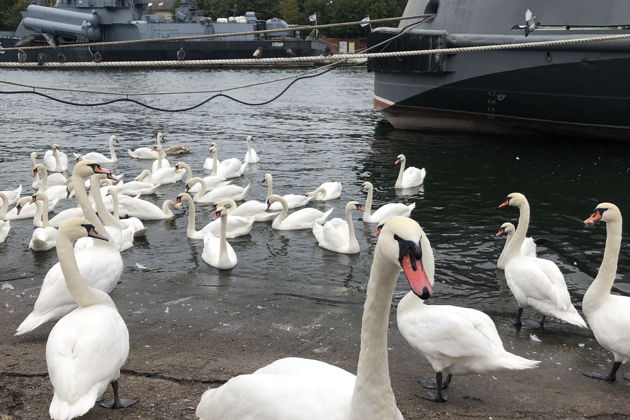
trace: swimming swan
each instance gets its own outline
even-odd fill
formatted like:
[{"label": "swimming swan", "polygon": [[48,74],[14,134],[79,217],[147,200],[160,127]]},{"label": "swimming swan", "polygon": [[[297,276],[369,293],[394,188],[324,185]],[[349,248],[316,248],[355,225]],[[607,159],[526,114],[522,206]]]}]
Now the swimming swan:
[{"label": "swimming swan", "polygon": [[323,224],[327,218],[332,213],[333,207],[324,213],[314,208],[307,208],[296,211],[289,215],[288,215],[288,208],[286,200],[282,197],[278,195],[272,194],[267,198],[268,208],[275,202],[280,202],[282,210],[272,223],[272,228],[279,230],[292,230],[311,229],[313,224],[314,223]]},{"label": "swimming swan", "polygon": [[409,167],[405,169],[406,159],[405,155],[399,154],[394,164],[400,164],[400,168],[398,177],[395,184],[395,188],[408,188],[418,186],[422,184],[426,175],[426,171],[425,168],[419,169],[415,167]]},{"label": "swimming swan", "polygon": [[355,235],[352,213],[353,210],[365,210],[357,201],[351,201],[346,204],[345,210],[346,220],[335,218],[326,222],[323,226],[316,223],[312,225],[313,233],[320,247],[336,252],[350,254],[358,253],[360,250],[358,242]]},{"label": "swimming swan", "polygon": [[371,182],[364,182],[362,185],[362,189],[367,192],[367,196],[364,213],[362,217],[363,221],[369,223],[379,223],[389,218],[396,216],[400,216],[409,217],[412,211],[415,207],[415,203],[408,205],[400,203],[388,203],[382,206],[372,214],[373,186]]}]

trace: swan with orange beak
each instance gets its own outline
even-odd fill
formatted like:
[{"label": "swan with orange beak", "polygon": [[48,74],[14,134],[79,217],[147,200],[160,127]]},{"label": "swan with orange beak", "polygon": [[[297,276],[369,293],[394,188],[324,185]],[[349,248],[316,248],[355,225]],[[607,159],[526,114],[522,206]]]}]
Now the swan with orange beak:
[{"label": "swan with orange beak", "polygon": [[[403,336],[412,347],[426,357],[436,373],[435,381],[431,379],[418,381],[424,388],[435,389],[436,393],[430,392],[418,396],[436,402],[445,402],[447,397],[443,392],[449,385],[453,375],[496,372],[506,370],[517,370],[535,368],[539,362],[526,359],[506,351],[490,317],[478,310],[448,305],[426,305],[425,302],[433,293],[434,274],[435,270],[434,258],[430,243],[424,231],[418,226],[419,231],[412,240],[404,240],[395,237],[399,244],[399,260],[412,290],[403,297],[397,308],[397,322],[399,330]],[[378,234],[383,228],[382,224],[377,229]],[[391,218],[383,223],[390,223]]]}]

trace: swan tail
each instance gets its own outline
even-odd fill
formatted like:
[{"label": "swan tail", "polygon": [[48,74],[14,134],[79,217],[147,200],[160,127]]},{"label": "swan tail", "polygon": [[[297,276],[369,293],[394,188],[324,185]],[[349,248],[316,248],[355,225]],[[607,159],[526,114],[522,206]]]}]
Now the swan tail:
[{"label": "swan tail", "polygon": [[78,401],[70,403],[61,399],[55,392],[49,408],[49,414],[52,420],[68,420],[83,415],[93,407],[97,398],[96,386],[94,386],[84,395],[80,397]]},{"label": "swan tail", "polygon": [[410,216],[412,211],[415,209],[416,205],[415,201],[414,203],[412,203],[407,206],[408,208],[409,209],[407,214],[405,215],[408,217]]},{"label": "swan tail", "polygon": [[138,230],[134,231],[134,237],[141,237],[146,236],[146,233],[148,229],[145,227],[142,228]]},{"label": "swan tail", "polygon": [[20,196],[22,192],[22,185],[21,183],[15,191],[16,192],[18,196]]},{"label": "swan tail", "polygon": [[323,224],[330,215],[334,209],[335,208],[332,208],[327,211],[319,218],[315,220],[315,223],[320,225]]},{"label": "swan tail", "polygon": [[14,335],[19,336],[34,330],[41,325],[48,322],[55,321],[59,319],[77,307],[76,303],[57,307],[44,313],[37,313],[34,311],[30,313],[18,327]]},{"label": "swan tail", "polygon": [[568,323],[575,325],[582,328],[588,328],[587,324],[574,307],[571,307],[572,310],[562,312],[558,311],[552,315],[553,316]]},{"label": "swan tail", "polygon": [[506,351],[506,352],[500,355],[496,358],[497,367],[503,370],[522,370],[535,368],[539,365],[540,361],[533,360],[527,359],[522,357]]}]

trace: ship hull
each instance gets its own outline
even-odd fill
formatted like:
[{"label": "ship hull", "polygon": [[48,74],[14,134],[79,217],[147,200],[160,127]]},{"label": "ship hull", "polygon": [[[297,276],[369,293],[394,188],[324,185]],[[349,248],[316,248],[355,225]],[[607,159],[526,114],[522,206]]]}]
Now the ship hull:
[{"label": "ship hull", "polygon": [[[500,134],[528,133],[538,131],[562,133],[576,135],[595,135],[609,137],[622,137],[630,135],[630,115],[627,111],[630,105],[630,84],[616,82],[624,79],[630,70],[630,58],[588,59],[592,54],[565,53],[574,55],[574,62],[496,71],[486,68],[489,74],[480,74],[441,84],[437,75],[424,75],[376,74],[374,105],[395,128],[417,130],[439,130],[477,132]],[[533,61],[540,53],[530,53]]]},{"label": "ship hull", "polygon": [[[105,45],[89,47],[62,48],[35,50],[25,50],[26,56],[26,62],[36,62],[40,60],[47,62],[83,62],[100,61],[115,62],[138,61],[178,61],[177,51],[183,50],[185,60],[238,59],[253,58],[253,53],[259,48],[263,48],[260,57],[269,58],[301,56],[313,56],[327,54],[325,45],[319,41],[297,40],[254,40],[248,41],[234,40],[196,40],[194,41],[167,41],[114,45],[109,46]],[[0,62],[18,62],[18,51],[5,51],[0,56]],[[12,47],[18,40],[9,38],[0,40],[2,47]]]}]

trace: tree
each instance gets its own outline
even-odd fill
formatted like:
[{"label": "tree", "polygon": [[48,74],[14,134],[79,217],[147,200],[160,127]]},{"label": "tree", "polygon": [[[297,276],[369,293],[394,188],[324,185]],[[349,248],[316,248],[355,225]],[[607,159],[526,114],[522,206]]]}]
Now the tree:
[{"label": "tree", "polygon": [[297,23],[302,22],[304,18],[303,13],[300,12],[299,7],[297,0],[280,0],[278,7],[279,13],[279,17],[289,23]]},{"label": "tree", "polygon": [[17,28],[22,18],[20,12],[26,10],[29,4],[29,0],[0,0],[0,30],[13,31]]}]

